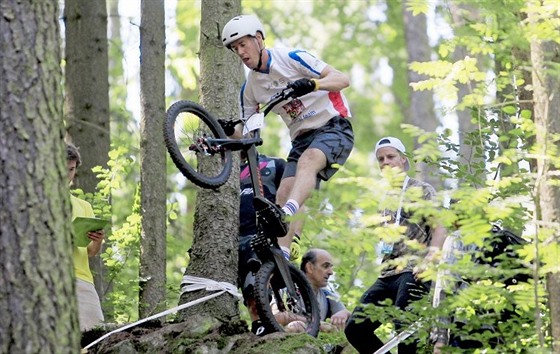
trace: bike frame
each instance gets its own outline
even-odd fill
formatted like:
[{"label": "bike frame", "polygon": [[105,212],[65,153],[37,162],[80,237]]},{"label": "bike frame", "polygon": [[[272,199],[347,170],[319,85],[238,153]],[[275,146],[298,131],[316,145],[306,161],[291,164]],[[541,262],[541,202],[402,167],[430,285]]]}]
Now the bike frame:
[{"label": "bike frame", "polygon": [[[245,151],[247,155],[247,162],[249,169],[253,189],[254,197],[263,197],[264,193],[260,171],[258,167],[258,156],[256,146],[260,146],[263,142],[260,136],[260,128],[252,132],[253,137],[237,139],[207,139],[206,143],[210,146],[220,147],[232,151]],[[287,260],[285,259],[276,239],[272,240],[272,247],[269,248],[271,252],[272,258],[281,274],[288,293],[292,296],[297,296],[290,273]],[[293,91],[292,89],[285,89],[271,99],[267,104],[262,107],[264,117],[280,102],[290,97]],[[264,232],[259,226],[256,231],[260,234]],[[257,226],[260,221],[257,218]]]}]

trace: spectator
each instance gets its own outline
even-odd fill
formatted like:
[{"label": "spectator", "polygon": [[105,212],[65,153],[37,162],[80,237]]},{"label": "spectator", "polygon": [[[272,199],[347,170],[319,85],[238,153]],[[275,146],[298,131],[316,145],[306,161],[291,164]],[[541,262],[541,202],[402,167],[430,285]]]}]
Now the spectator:
[{"label": "spectator", "polygon": [[[445,240],[442,251],[441,267],[438,271],[436,283],[434,289],[433,305],[436,309],[449,296],[453,296],[465,291],[473,284],[477,286],[489,286],[479,284],[479,280],[493,279],[507,287],[529,281],[530,277],[519,261],[515,249],[526,243],[522,238],[507,230],[493,224],[490,236],[485,238],[484,242],[490,244],[490,248],[478,246],[474,243],[464,244],[460,231],[456,230]],[[444,353],[443,347],[447,345],[464,350],[470,350],[489,347],[494,349],[505,342],[497,327],[497,323],[505,323],[510,320],[522,321],[514,303],[512,308],[497,309],[480,307],[473,304],[471,309],[465,313],[456,312],[443,315],[439,318],[441,326],[432,330],[432,339],[434,343],[434,354]],[[481,275],[471,274],[459,267],[457,263],[468,258],[475,264],[482,268],[487,267],[494,270],[495,274],[484,271]],[[519,271],[513,275],[509,272],[514,269]],[[477,320],[484,317],[484,321]]]},{"label": "spectator", "polygon": [[[439,270],[435,286],[433,302],[434,308],[438,307],[446,296],[446,291],[454,293],[468,287],[468,284],[462,280],[461,276],[451,271],[448,267],[456,264],[457,261],[467,250],[461,239],[459,231],[455,231],[446,239],[442,248],[442,254],[441,263],[447,266]],[[444,346],[449,344],[449,331],[445,328],[441,327],[433,329],[431,338],[434,342],[434,354],[440,354]],[[462,341],[458,336],[454,341],[454,346],[464,349],[476,348],[480,347],[480,343],[476,343],[469,341]],[[452,317],[443,317],[439,320],[447,326],[452,322]],[[471,252],[475,251],[471,246]]]},{"label": "spectator", "polygon": [[[303,255],[300,268],[304,272],[310,283],[316,295],[319,306],[321,323],[320,330],[324,332],[330,332],[339,330],[343,330],[351,313],[346,308],[336,297],[336,295],[327,287],[329,278],[333,275],[333,261],[331,255],[326,250],[320,249],[311,249]],[[286,331],[291,332],[302,332],[306,326],[299,321],[296,321],[286,324]],[[330,322],[325,321],[330,318]]]},{"label": "spectator", "polygon": [[[429,284],[421,281],[418,275],[428,262],[432,262],[435,255],[442,246],[445,239],[445,229],[440,226],[434,226],[426,220],[417,223],[411,220],[411,215],[403,201],[405,192],[414,188],[422,190],[423,199],[430,200],[434,198],[436,192],[433,187],[428,184],[406,176],[401,189],[401,198],[397,210],[386,210],[382,213],[391,219],[391,223],[406,226],[405,240],[392,244],[384,243],[382,248],[383,258],[382,262],[383,268],[379,277],[360,299],[360,303],[354,310],[345,330],[346,337],[359,353],[373,353],[383,345],[382,341],[373,333],[382,323],[372,315],[364,315],[364,309],[369,306],[381,306],[381,302],[390,299],[394,305],[402,310],[406,309],[411,302],[420,298],[429,291]],[[392,137],[384,137],[376,144],[375,152],[380,168],[394,168],[406,173],[410,168],[405,148],[399,139]],[[417,342],[398,344],[398,353],[416,353]],[[415,241],[424,246],[421,251],[406,245],[411,241]],[[407,262],[404,266],[396,267],[395,260],[406,257]],[[424,257],[424,262],[416,263],[409,260],[410,256]],[[394,321],[397,331],[401,331],[402,325],[398,321]]]},{"label": "spectator", "polygon": [[[292,146],[276,199],[281,208],[265,199],[256,200],[259,213],[263,214],[264,226],[269,234],[275,233],[286,256],[288,256],[291,243],[295,232],[294,225],[290,226],[289,231],[283,217],[295,215],[307,199],[320,179],[327,181],[337,170],[337,165],[343,165],[351,152],[354,140],[348,104],[341,90],[349,86],[349,80],[347,76],[304,50],[285,48],[265,48],[265,32],[263,26],[257,17],[249,15],[235,16],[223,27],[222,36],[223,45],[236,53],[250,71],[240,93],[241,117],[243,121],[258,111],[260,105],[268,102],[270,98],[287,86],[291,87],[298,98],[291,99],[277,106],[274,111],[281,116],[288,127],[292,142]],[[241,125],[236,126],[230,121],[221,121],[227,136],[241,136]]]},{"label": "spectator", "polygon": [[[76,291],[78,303],[80,330],[85,331],[101,324],[104,320],[99,297],[94,286],[94,280],[89,265],[89,258],[94,256],[100,251],[105,234],[103,230],[88,232],[88,238],[91,240],[86,247],[74,247],[73,254],[76,279]],[[67,167],[69,184],[71,185],[74,179],[77,169],[81,163],[81,158],[78,149],[72,144],[67,143]],[[79,217],[94,217],[94,213],[91,204],[86,201],[70,195],[72,208],[72,219]]]}]

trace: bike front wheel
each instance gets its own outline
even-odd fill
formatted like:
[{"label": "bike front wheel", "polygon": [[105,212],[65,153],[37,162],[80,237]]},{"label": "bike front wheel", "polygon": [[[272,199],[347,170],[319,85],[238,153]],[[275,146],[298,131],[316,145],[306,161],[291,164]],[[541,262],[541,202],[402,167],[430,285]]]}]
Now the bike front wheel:
[{"label": "bike front wheel", "polygon": [[167,110],[164,125],[164,139],[166,147],[172,160],[181,173],[191,181],[202,188],[215,189],[225,184],[230,175],[232,167],[232,151],[207,144],[208,139],[228,139],[218,121],[205,109],[195,102],[182,100],[175,103]]},{"label": "bike front wheel", "polygon": [[296,267],[292,264],[289,264],[289,270],[296,292],[295,296],[291,296],[286,289],[284,282],[279,270],[273,260],[263,264],[255,276],[254,297],[256,301],[259,316],[264,326],[279,332],[284,332],[289,325],[297,324],[295,328],[299,327],[301,332],[304,332],[314,337],[318,335],[320,324],[320,312],[316,297],[305,275]]}]

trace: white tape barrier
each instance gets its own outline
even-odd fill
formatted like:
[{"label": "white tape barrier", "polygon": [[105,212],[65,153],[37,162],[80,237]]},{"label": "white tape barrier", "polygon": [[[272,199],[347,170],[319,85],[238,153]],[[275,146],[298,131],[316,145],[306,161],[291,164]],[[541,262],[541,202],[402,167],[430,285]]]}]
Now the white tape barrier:
[{"label": "white tape barrier", "polygon": [[409,337],[418,330],[421,326],[421,321],[419,320],[414,323],[405,330],[399,333],[393,337],[373,354],[384,354],[388,352],[392,349],[396,347],[399,343],[403,341]]},{"label": "white tape barrier", "polygon": [[218,291],[218,292],[178,306],[143,319],[131,324],[124,326],[106,334],[89,344],[82,349],[86,350],[100,342],[111,335],[133,327],[145,322],[158,318],[201,303],[216,297],[226,292],[238,298],[243,296],[237,291],[237,287],[227,282],[218,282],[209,279],[190,276],[184,276],[181,285],[185,284],[189,284],[191,285],[186,285],[181,288],[181,295],[186,292],[197,291],[197,290]]}]

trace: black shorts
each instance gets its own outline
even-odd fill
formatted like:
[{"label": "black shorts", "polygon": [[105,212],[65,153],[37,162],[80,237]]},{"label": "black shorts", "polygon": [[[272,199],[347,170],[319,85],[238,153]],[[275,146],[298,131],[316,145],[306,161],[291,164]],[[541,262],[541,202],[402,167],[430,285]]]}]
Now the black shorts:
[{"label": "black shorts", "polygon": [[282,178],[292,177],[296,175],[297,163],[303,152],[309,148],[315,148],[321,150],[325,155],[327,159],[327,166],[317,174],[321,180],[327,181],[338,170],[332,164],[342,165],[344,164],[353,148],[354,142],[354,138],[352,126],[349,119],[337,116],[329,120],[324,126],[317,129],[306,132],[296,137],[292,142],[292,147],[288,156],[286,166]]}]

